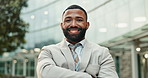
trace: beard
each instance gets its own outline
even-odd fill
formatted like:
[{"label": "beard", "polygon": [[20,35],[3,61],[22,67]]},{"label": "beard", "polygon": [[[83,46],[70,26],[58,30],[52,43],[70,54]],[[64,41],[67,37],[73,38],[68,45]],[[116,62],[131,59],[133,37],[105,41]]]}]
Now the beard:
[{"label": "beard", "polygon": [[[69,41],[75,42],[79,42],[84,39],[85,35],[87,29],[85,28],[71,27],[64,29],[62,28],[64,35]],[[69,34],[68,30],[69,32],[69,28],[70,30],[72,28],[79,28],[77,29],[81,32],[78,34]]]}]

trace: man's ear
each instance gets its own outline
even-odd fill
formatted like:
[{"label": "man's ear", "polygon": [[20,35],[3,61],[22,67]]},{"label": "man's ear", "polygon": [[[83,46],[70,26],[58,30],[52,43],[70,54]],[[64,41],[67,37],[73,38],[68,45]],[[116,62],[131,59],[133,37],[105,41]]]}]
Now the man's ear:
[{"label": "man's ear", "polygon": [[89,21],[88,23],[87,21],[86,28],[88,29],[90,25]]},{"label": "man's ear", "polygon": [[60,23],[61,29],[63,25],[63,24],[64,23]]}]

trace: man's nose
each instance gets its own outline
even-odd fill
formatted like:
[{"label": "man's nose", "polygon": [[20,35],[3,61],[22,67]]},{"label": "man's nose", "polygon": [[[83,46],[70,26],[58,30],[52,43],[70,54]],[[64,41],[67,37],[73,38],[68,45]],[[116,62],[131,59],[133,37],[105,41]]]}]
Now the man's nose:
[{"label": "man's nose", "polygon": [[74,19],[71,24],[72,27],[75,27],[76,25],[76,21]]}]

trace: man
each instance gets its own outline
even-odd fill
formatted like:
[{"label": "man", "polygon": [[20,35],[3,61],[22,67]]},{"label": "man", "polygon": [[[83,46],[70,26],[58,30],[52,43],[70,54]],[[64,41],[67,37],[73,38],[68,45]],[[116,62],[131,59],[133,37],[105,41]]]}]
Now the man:
[{"label": "man", "polygon": [[115,70],[115,66],[112,58],[107,48],[99,46],[100,45],[95,44],[90,42],[85,39],[85,33],[86,31],[89,27],[89,22],[87,22],[87,14],[85,10],[79,6],[77,5],[71,5],[63,12],[62,19],[61,27],[66,38],[61,42],[57,44],[43,47],[41,52],[38,58],[37,71],[38,78],[118,78],[118,77]]}]

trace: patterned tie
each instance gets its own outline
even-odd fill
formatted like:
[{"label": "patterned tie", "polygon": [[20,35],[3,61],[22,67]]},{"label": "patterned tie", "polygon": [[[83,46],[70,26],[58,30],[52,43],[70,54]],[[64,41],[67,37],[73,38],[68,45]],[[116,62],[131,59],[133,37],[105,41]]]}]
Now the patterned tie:
[{"label": "patterned tie", "polygon": [[69,47],[72,53],[74,61],[75,61],[75,70],[78,71],[79,69],[79,65],[80,63],[78,55],[75,51],[75,49],[81,45],[82,44],[78,43],[74,45],[70,44]]}]

